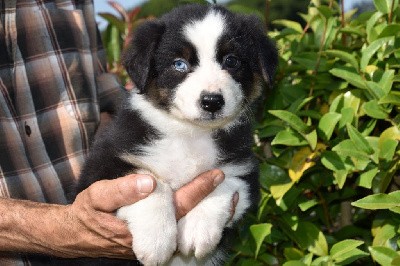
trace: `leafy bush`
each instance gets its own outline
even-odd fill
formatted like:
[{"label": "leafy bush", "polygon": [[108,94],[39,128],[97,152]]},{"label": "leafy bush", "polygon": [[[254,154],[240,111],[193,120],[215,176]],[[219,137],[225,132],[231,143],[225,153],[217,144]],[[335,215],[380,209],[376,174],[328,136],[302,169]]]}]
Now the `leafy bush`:
[{"label": "leafy bush", "polygon": [[[343,14],[337,1],[311,0],[307,14],[301,14],[306,26],[290,20],[277,20],[273,22],[283,30],[268,33],[276,42],[280,52],[280,65],[275,78],[275,84],[261,104],[263,108],[255,130],[256,145],[255,150],[261,162],[261,191],[262,195],[257,213],[244,220],[228,265],[334,265],[359,264],[400,265],[400,190],[399,162],[400,118],[399,112],[400,98],[400,9],[398,0],[374,0],[376,11],[363,13],[355,18],[355,10]],[[109,52],[111,69],[123,78],[127,78],[118,62],[123,40],[139,21],[135,19],[139,10],[129,13],[121,12],[123,19],[107,17],[110,23],[104,39]]]},{"label": "leafy bush", "polygon": [[265,100],[263,116],[256,129],[258,144],[257,150],[261,163],[261,174],[262,196],[257,215],[247,222],[250,230],[240,232],[241,240],[236,247],[237,254],[231,260],[231,265],[332,265],[361,264],[400,265],[400,233],[399,148],[400,133],[399,129],[400,81],[400,8],[397,0],[375,0],[376,11],[362,14],[354,19],[355,9],[344,15],[336,1],[325,2],[312,0],[306,14],[301,14],[307,25],[303,28],[299,23],[286,20],[278,20],[273,23],[284,26],[284,30],[270,33],[280,50],[280,65],[273,89]]}]

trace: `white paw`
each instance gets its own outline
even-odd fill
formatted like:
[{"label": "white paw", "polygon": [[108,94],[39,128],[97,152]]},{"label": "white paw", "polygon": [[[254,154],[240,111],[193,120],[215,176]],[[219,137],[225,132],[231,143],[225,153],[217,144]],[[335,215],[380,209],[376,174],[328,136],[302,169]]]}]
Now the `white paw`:
[{"label": "white paw", "polygon": [[[178,221],[178,248],[181,253],[187,256],[193,253],[198,260],[202,258],[214,251],[221,240],[224,228],[231,225],[233,220],[234,222],[241,217],[249,205],[247,186],[242,180],[234,178],[227,179],[221,184],[209,195],[185,216]],[[235,213],[233,217],[231,212],[232,204],[232,198],[235,192],[239,192],[239,201],[235,209]]]},{"label": "white paw", "polygon": [[155,265],[162,265],[166,263],[172,256],[176,249],[176,239],[177,233],[176,226],[166,227],[158,226],[160,227],[153,227],[157,224],[151,223],[152,225],[150,229],[149,226],[135,227],[134,231],[131,228],[131,232],[134,238],[133,241],[132,248],[138,260],[146,266]]},{"label": "white paw", "polygon": [[230,217],[229,206],[229,200],[224,200],[217,202],[219,203],[210,205],[214,200],[206,199],[198,205],[178,222],[178,248],[183,255],[187,256],[194,253],[195,257],[199,259],[204,257],[213,251],[217,246],[221,239],[224,228]]},{"label": "white paw", "polygon": [[172,200],[172,192],[170,188],[158,183],[156,190],[148,197],[134,204],[120,208],[117,212],[118,217],[126,221],[133,238],[132,248],[138,260],[146,266],[159,265],[163,265],[171,258],[177,247],[177,226],[174,206]]},{"label": "white paw", "polygon": [[216,249],[217,246],[221,239],[224,227],[216,226],[216,224],[211,222],[211,223],[204,220],[191,220],[182,218],[178,225],[178,243],[180,252],[186,256],[189,256],[192,252],[197,259],[201,259]]}]

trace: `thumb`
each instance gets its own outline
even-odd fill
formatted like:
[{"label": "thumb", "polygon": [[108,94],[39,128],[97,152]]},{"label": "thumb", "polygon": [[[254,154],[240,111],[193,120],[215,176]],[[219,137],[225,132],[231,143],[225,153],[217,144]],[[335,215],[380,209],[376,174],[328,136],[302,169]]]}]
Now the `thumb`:
[{"label": "thumb", "polygon": [[101,180],[94,183],[83,192],[86,196],[85,202],[90,205],[96,210],[107,212],[113,212],[123,206],[132,204],[148,196],[152,192],[153,192],[156,186],[156,182],[153,176],[134,174],[110,180]]}]

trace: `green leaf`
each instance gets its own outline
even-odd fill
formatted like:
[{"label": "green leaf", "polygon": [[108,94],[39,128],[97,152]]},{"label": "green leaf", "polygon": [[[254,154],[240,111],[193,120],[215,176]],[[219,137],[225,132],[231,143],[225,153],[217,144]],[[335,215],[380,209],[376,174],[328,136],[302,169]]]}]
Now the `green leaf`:
[{"label": "green leaf", "polygon": [[400,32],[400,24],[389,24],[383,29],[378,38],[381,38],[391,36],[395,36],[399,34]]},{"label": "green leaf", "polygon": [[265,238],[271,235],[271,232],[272,224],[268,223],[262,223],[264,224],[259,224],[251,225],[250,227],[250,231],[256,243],[255,259],[256,258],[257,258],[259,252],[262,244]]},{"label": "green leaf", "polygon": [[[331,45],[337,36],[336,35],[337,31],[338,33],[338,26],[337,28],[338,22],[337,18],[332,16],[333,17],[329,17],[326,24],[326,32],[324,42],[322,43],[323,47],[324,51],[325,50],[329,47],[331,47]],[[322,67],[321,68],[322,64],[321,63],[318,69],[320,71],[324,70],[322,71],[329,70]]]},{"label": "green leaf", "polygon": [[346,26],[340,29],[339,28],[339,32],[347,34],[352,34],[357,35],[361,37],[363,37],[365,35],[365,31],[364,33],[360,28],[361,27],[354,27],[347,25]]},{"label": "green leaf", "polygon": [[395,213],[400,214],[400,207],[392,207],[394,208],[389,208],[389,210]]},{"label": "green leaf", "polygon": [[348,175],[348,171],[346,170],[341,170],[333,173],[333,175],[336,181],[339,188],[340,189],[342,189],[344,185]]},{"label": "green leaf", "polygon": [[375,177],[379,170],[377,167],[374,168],[366,172],[362,173],[357,181],[357,185],[363,187],[370,189],[372,186],[372,182],[374,177]]},{"label": "green leaf", "polygon": [[329,261],[330,257],[328,256],[317,257],[313,262],[312,260],[311,266],[319,266],[324,265],[331,266],[331,264],[329,264]]},{"label": "green leaf", "polygon": [[355,116],[355,112],[353,108],[349,107],[346,107],[342,108],[340,112],[341,112],[341,117],[339,123],[339,129],[340,129],[344,128],[349,122],[350,124],[352,123]]},{"label": "green leaf", "polygon": [[400,130],[397,126],[393,126],[393,127],[388,128],[384,130],[381,134],[379,138],[379,146],[381,147],[383,142],[386,140],[391,139],[396,140],[400,140]]},{"label": "green leaf", "polygon": [[386,191],[392,180],[394,173],[389,170],[391,169],[387,170],[380,170],[377,174],[373,180],[372,187],[373,192],[376,193],[381,193],[385,191]]},{"label": "green leaf", "polygon": [[315,98],[313,97],[308,97],[306,98],[300,98],[293,102],[287,110],[288,111],[294,113],[296,113],[301,110],[301,108]]},{"label": "green leaf", "polygon": [[333,133],[335,127],[342,115],[335,112],[329,112],[325,114],[324,114],[320,120],[318,126],[318,132],[322,139],[326,140],[326,141],[330,140],[331,137]]},{"label": "green leaf", "polygon": [[[341,262],[349,259],[351,257],[356,255],[358,259],[359,252],[353,252],[359,249],[355,249],[364,243],[363,241],[348,239],[337,243],[333,245],[330,251],[331,259],[336,261],[337,262]],[[363,254],[367,255],[366,253]]]},{"label": "green leaf", "polygon": [[121,52],[120,32],[117,27],[111,24],[109,24],[106,30],[107,40],[106,49],[107,53],[108,63],[112,66],[114,63],[119,61]]},{"label": "green leaf", "polygon": [[319,256],[323,256],[328,255],[328,247],[326,239],[324,235],[314,224],[307,222],[300,222],[298,226],[298,230],[307,239],[306,241],[308,250],[314,254]]},{"label": "green leaf", "polygon": [[372,155],[374,152],[374,151],[369,144],[365,138],[359,133],[357,129],[350,124],[348,122],[347,127],[347,131],[351,140],[354,142],[356,148],[368,154],[368,155]]},{"label": "green leaf", "polygon": [[264,189],[269,190],[271,186],[289,183],[291,182],[291,180],[286,171],[276,165],[266,163],[262,163],[260,166],[260,181],[261,185]]},{"label": "green leaf", "polygon": [[313,200],[308,200],[297,205],[299,206],[299,207],[303,212],[319,204],[319,201],[315,199],[311,199]]},{"label": "green leaf", "polygon": [[[378,10],[384,14],[388,14],[391,10],[392,4],[397,8],[398,4],[398,0],[378,0],[374,0],[374,4],[377,10]],[[392,2],[394,1],[394,3]]]},{"label": "green leaf", "polygon": [[395,71],[392,69],[388,69],[390,70],[385,70],[379,82],[379,84],[383,91],[385,96],[389,94],[391,91],[395,77]]},{"label": "green leaf", "polygon": [[339,257],[343,254],[355,248],[356,248],[364,243],[363,241],[357,240],[348,239],[339,242],[333,245],[330,251],[331,258],[334,259],[338,258]]},{"label": "green leaf", "polygon": [[101,12],[97,14],[104,19],[111,25],[116,27],[119,31],[123,33],[125,31],[126,25],[123,19],[119,18],[116,16],[110,13],[103,13]]},{"label": "green leaf", "polygon": [[392,40],[393,40],[393,36],[391,36],[389,37],[381,38],[374,41],[362,51],[362,54],[360,62],[360,68],[363,72],[374,54],[388,42]]},{"label": "green leaf", "polygon": [[299,117],[292,113],[284,110],[271,110],[268,112],[277,117],[285,122],[289,125],[295,130],[301,134],[307,134],[311,132],[312,131],[310,126],[306,125]]},{"label": "green leaf", "polygon": [[336,57],[348,63],[358,71],[359,71],[359,67],[358,62],[354,55],[351,54],[340,50],[327,50],[325,53],[330,56]]},{"label": "green leaf", "polygon": [[283,266],[307,266],[306,264],[301,261],[297,260],[299,261],[292,260],[290,261],[288,261],[283,264]]},{"label": "green leaf", "polygon": [[335,152],[331,151],[324,151],[322,154],[321,158],[321,162],[326,168],[335,172],[343,170],[346,170],[347,168],[345,164],[345,160]]},{"label": "green leaf", "polygon": [[286,235],[292,239],[298,244],[301,249],[307,249],[312,253],[319,256],[323,256],[328,255],[328,246],[324,234],[312,223],[303,221],[299,221],[298,225],[297,230],[292,230],[288,224],[284,220],[280,219],[279,227],[284,231]]},{"label": "green leaf", "polygon": [[317,145],[317,134],[316,130],[314,130],[308,134],[304,135],[305,140],[306,139],[310,146],[312,150],[316,150],[315,149]]},{"label": "green leaf", "polygon": [[278,259],[275,257],[269,254],[265,253],[264,253],[259,256],[258,255],[258,260],[260,260],[261,261],[267,265],[278,265],[279,263]]},{"label": "green leaf", "polygon": [[311,265],[312,261],[313,255],[312,253],[309,253],[305,255],[301,260],[301,261],[307,265]]},{"label": "green leaf", "polygon": [[377,229],[375,232],[375,236],[373,240],[372,246],[384,246],[388,245],[389,240],[396,236],[396,227],[394,225],[390,224],[385,224]]},{"label": "green leaf", "polygon": [[400,255],[399,257],[395,257],[392,261],[391,266],[396,266],[400,265]]},{"label": "green leaf", "polygon": [[343,106],[345,108],[352,108],[355,114],[356,113],[357,113],[359,109],[360,103],[361,102],[360,95],[356,95],[359,94],[357,91],[347,91],[347,92],[343,94],[343,101],[344,99]]},{"label": "green leaf", "polygon": [[300,260],[304,255],[304,253],[298,249],[294,247],[286,247],[288,248],[284,248],[284,255],[287,260]]},{"label": "green leaf", "polygon": [[332,75],[345,80],[357,88],[366,89],[366,86],[365,82],[357,72],[349,70],[350,69],[340,68],[335,68],[329,71]]},{"label": "green leaf", "polygon": [[382,97],[386,96],[386,92],[382,89],[381,85],[375,82],[371,81],[367,81],[366,83],[366,87],[367,89],[373,97],[377,100],[381,99]]},{"label": "green leaf", "polygon": [[400,199],[400,190],[399,190],[389,193],[389,195],[394,197],[398,199],[399,201]]},{"label": "green leaf", "polygon": [[393,93],[388,93],[390,94],[383,96],[380,100],[379,98],[378,104],[393,104],[397,106],[400,106],[400,95]]},{"label": "green leaf", "polygon": [[379,158],[387,161],[388,162],[392,161],[393,158],[396,151],[397,146],[399,141],[398,141],[394,139],[387,139],[383,141],[380,146]]},{"label": "green leaf", "polygon": [[280,205],[281,202],[283,197],[292,187],[295,183],[296,182],[290,182],[288,183],[271,185],[270,190],[271,193],[276,202],[277,205]]},{"label": "green leaf", "polygon": [[368,196],[363,198],[352,203],[353,206],[365,209],[369,209],[373,210],[380,209],[386,209],[400,206],[400,199],[399,199],[389,194],[379,193],[377,194],[370,195]]},{"label": "green leaf", "polygon": [[278,20],[274,20],[272,23],[275,25],[280,25],[285,27],[288,28],[295,30],[296,32],[301,33],[303,32],[303,29],[300,23],[297,22],[284,19],[280,19]]},{"label": "green leaf", "polygon": [[345,139],[331,149],[334,151],[338,153],[339,155],[344,156],[348,156],[358,158],[364,158],[368,159],[369,157],[367,153],[358,149],[358,148],[353,141],[349,139]]},{"label": "green leaf", "polygon": [[368,20],[366,24],[367,41],[370,42],[374,41],[378,36],[377,29],[376,31],[375,26],[379,20],[383,15],[382,13],[378,11],[379,12],[374,12],[373,14]]},{"label": "green leaf", "polygon": [[367,253],[359,249],[356,248],[342,255],[342,257],[336,259],[335,261],[337,265],[348,265],[360,258],[362,258],[370,255]]},{"label": "green leaf", "polygon": [[378,104],[377,100],[372,100],[363,104],[362,108],[367,115],[373,118],[380,119],[385,119],[388,117],[388,113]]},{"label": "green leaf", "polygon": [[319,66],[319,70],[321,71],[321,68],[326,65],[326,59],[324,58],[319,58],[319,57],[317,53],[309,52],[305,52],[292,56],[292,58],[291,59],[299,64],[309,70],[315,70],[317,62],[318,62],[318,57],[320,62]]},{"label": "green leaf", "polygon": [[303,146],[308,144],[308,143],[301,134],[289,128],[279,132],[275,137],[271,143],[271,145],[277,145],[296,146]]},{"label": "green leaf", "polygon": [[334,14],[332,9],[327,6],[321,5],[317,7],[317,8],[320,13],[321,14],[327,19],[329,19]]},{"label": "green leaf", "polygon": [[373,259],[378,263],[383,266],[391,265],[391,262],[395,259],[397,259],[400,255],[395,251],[394,250],[387,247],[380,246],[376,246],[374,247],[369,247],[369,250]]}]

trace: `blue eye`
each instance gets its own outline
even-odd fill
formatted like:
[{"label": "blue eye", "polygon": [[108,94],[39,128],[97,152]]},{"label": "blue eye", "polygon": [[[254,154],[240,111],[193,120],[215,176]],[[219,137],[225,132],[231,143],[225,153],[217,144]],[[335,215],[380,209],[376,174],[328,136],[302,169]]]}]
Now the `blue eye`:
[{"label": "blue eye", "polygon": [[183,59],[176,59],[173,64],[174,68],[178,71],[183,72],[188,72],[189,68],[188,63]]}]

